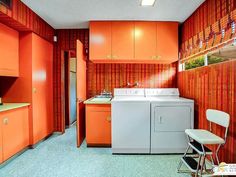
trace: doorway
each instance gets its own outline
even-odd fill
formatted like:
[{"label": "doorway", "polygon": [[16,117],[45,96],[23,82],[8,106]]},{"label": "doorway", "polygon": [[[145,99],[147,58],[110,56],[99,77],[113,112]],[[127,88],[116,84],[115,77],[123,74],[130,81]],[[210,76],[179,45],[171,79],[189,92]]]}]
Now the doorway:
[{"label": "doorway", "polygon": [[64,82],[65,100],[65,128],[68,128],[76,122],[77,116],[77,104],[76,106],[77,93],[76,84],[77,86],[76,71],[76,59],[75,52],[73,51],[64,51]]}]

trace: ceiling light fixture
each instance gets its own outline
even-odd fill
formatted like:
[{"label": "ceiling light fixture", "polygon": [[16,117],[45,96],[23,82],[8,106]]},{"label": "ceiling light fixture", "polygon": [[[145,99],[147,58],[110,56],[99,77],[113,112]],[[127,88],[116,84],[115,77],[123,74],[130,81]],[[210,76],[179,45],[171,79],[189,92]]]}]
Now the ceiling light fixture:
[{"label": "ceiling light fixture", "polygon": [[141,0],[141,6],[154,6],[156,0]]}]

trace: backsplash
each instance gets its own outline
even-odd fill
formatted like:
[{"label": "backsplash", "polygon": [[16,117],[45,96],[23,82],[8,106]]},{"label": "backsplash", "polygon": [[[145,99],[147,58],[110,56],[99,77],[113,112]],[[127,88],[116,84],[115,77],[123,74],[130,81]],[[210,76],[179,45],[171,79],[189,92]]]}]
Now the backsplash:
[{"label": "backsplash", "polygon": [[146,88],[164,88],[177,87],[176,77],[177,73],[177,63],[169,64],[97,64],[90,62],[88,63],[87,96],[90,97],[99,94],[104,90],[112,92],[114,88],[121,88],[128,87],[128,83],[133,85],[138,82],[138,86],[135,87]]}]

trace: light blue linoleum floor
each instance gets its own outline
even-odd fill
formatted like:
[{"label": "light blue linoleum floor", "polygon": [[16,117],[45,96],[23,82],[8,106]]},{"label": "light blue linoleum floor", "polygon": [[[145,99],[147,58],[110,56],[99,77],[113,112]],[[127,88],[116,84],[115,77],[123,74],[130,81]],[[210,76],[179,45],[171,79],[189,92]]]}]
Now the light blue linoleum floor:
[{"label": "light blue linoleum floor", "polygon": [[111,155],[111,148],[87,148],[85,141],[79,150],[76,146],[76,134],[74,126],[69,129],[67,129],[65,135],[54,135],[45,141],[41,143],[34,149],[28,150],[5,166],[0,169],[0,177],[189,177],[191,174],[177,174],[176,169],[181,155]]}]

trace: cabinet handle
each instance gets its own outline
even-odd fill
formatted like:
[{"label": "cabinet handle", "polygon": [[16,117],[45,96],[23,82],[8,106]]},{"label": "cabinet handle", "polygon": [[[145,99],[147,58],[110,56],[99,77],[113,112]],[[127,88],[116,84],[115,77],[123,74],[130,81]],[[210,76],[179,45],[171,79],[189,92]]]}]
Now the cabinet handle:
[{"label": "cabinet handle", "polygon": [[156,59],[156,56],[151,56],[151,59]]},{"label": "cabinet handle", "polygon": [[107,55],[107,59],[111,59],[111,55]]},{"label": "cabinet handle", "polygon": [[160,59],[162,57],[157,55],[156,58],[156,59]]},{"label": "cabinet handle", "polygon": [[6,125],[8,125],[9,121],[9,119],[8,118],[4,118],[3,120],[3,124]]},{"label": "cabinet handle", "polygon": [[106,120],[109,122],[111,121],[111,116],[108,116]]},{"label": "cabinet handle", "polygon": [[37,89],[35,88],[33,88],[33,93],[36,93],[37,91]]},{"label": "cabinet handle", "polygon": [[117,59],[118,57],[119,56],[113,55],[112,54],[112,59]]}]

